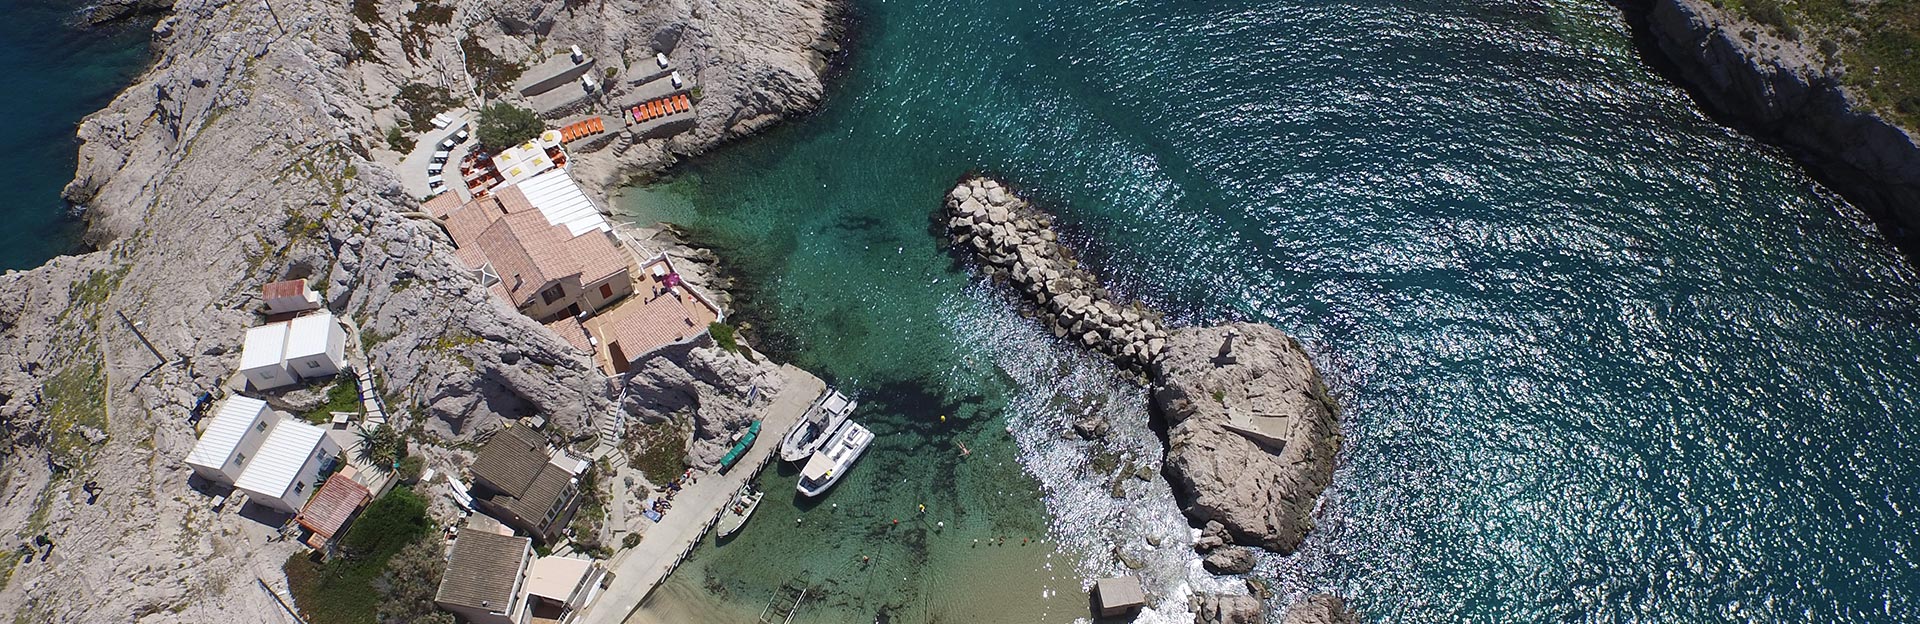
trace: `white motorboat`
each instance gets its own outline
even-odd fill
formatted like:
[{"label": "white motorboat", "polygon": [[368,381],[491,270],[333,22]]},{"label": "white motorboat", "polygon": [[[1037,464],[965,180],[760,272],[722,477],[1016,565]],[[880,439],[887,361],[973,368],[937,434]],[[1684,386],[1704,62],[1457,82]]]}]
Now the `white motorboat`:
[{"label": "white motorboat", "polygon": [[726,538],[738,531],[757,508],[764,496],[762,492],[752,491],[751,485],[743,488],[737,497],[725,509],[717,526],[719,538]]},{"label": "white motorboat", "polygon": [[805,461],[824,445],[832,433],[838,430],[859,403],[836,390],[830,390],[814,402],[798,424],[783,438],[780,448],[780,456],[784,461],[793,462]]},{"label": "white motorboat", "polygon": [[802,495],[811,497],[820,495],[833,486],[864,451],[873,439],[873,434],[866,428],[849,420],[833,433],[824,448],[814,453],[802,470],[796,490]]}]

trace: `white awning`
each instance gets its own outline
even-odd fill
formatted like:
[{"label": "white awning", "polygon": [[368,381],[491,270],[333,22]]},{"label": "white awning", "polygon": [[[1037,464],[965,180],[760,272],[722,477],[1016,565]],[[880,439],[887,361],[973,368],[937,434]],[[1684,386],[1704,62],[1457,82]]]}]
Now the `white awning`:
[{"label": "white awning", "polygon": [[817,481],[826,477],[833,469],[835,462],[823,452],[815,452],[801,472],[802,480]]},{"label": "white awning", "polygon": [[562,169],[554,169],[528,179],[518,185],[530,204],[540,211],[551,225],[564,225],[572,236],[578,236],[589,231],[611,231],[611,226],[577,183]]}]

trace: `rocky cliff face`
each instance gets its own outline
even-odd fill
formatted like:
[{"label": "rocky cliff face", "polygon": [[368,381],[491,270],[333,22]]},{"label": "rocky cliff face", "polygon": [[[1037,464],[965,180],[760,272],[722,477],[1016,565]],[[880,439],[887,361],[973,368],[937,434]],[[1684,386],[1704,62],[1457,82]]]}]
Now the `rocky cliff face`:
[{"label": "rocky cliff face", "polygon": [[[751,384],[760,365],[729,362],[739,356],[695,346],[651,366],[684,372],[623,392],[583,355],[487,294],[452,256],[450,242],[434,225],[402,216],[418,207],[399,185],[379,140],[400,113],[392,97],[407,82],[445,85],[467,95],[459,42],[471,38],[516,61],[565,39],[613,59],[666,39],[707,90],[696,129],[671,141],[643,141],[580,158],[588,187],[659,167],[817,104],[820,92],[821,43],[831,31],[827,5],[817,0],[673,3],[636,0],[494,0],[456,4],[445,21],[417,12],[417,3],[381,0],[372,22],[335,0],[278,0],[268,3],[180,0],[155,30],[155,62],[145,76],[80,126],[80,165],[66,196],[88,210],[89,240],[99,251],[0,276],[0,428],[10,445],[0,472],[0,535],[47,536],[57,545],[51,559],[21,563],[0,590],[0,617],[39,622],[187,622],[272,620],[279,608],[253,578],[281,587],[280,563],[297,549],[258,521],[210,509],[210,497],[189,490],[183,460],[196,435],[184,418],[195,393],[223,385],[234,374],[243,329],[258,323],[259,285],[286,277],[311,277],[332,311],[357,324],[356,346],[382,383],[399,423],[458,441],[520,415],[541,414],[564,435],[585,436],[617,409],[648,419],[691,406],[708,421],[728,421],[745,405],[733,383]],[[137,324],[159,356],[137,341],[128,324]],[[80,488],[90,480],[105,488],[96,498]]]},{"label": "rocky cliff face", "polygon": [[[1644,0],[1627,5],[1643,21],[1647,36],[1705,107],[1755,135],[1781,144],[1853,202],[1890,225],[1888,236],[1912,250],[1920,227],[1920,148],[1913,136],[1894,123],[1873,113],[1840,84],[1841,68],[1826,65],[1799,43],[1779,40],[1765,28],[1743,21],[1701,0]],[[1753,32],[1753,42],[1742,37],[1742,32]]]},{"label": "rocky cliff face", "polygon": [[[1312,526],[1311,515],[1319,494],[1330,483],[1339,443],[1334,404],[1308,356],[1295,339],[1267,325],[1240,323],[1226,326],[1176,329],[1155,367],[1153,401],[1169,423],[1166,473],[1180,494],[1186,513],[1199,521],[1218,521],[1235,542],[1256,545],[1284,554],[1294,551]],[[1290,428],[1290,437],[1280,449],[1231,428],[1236,416],[1270,418]],[[1230,353],[1221,349],[1232,333]]]}]

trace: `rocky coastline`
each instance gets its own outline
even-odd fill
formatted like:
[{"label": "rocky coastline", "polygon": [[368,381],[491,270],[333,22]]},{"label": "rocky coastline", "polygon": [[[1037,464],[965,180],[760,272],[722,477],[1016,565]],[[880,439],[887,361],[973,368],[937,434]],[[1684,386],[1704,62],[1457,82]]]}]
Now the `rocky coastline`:
[{"label": "rocky coastline", "polygon": [[[1164,470],[1187,517],[1205,527],[1195,545],[1210,573],[1233,575],[1252,571],[1255,556],[1243,546],[1255,546],[1286,555],[1295,550],[1313,526],[1311,516],[1319,496],[1330,483],[1339,451],[1338,408],[1299,341],[1272,327],[1254,323],[1168,329],[1161,314],[1138,301],[1118,303],[1052,230],[1053,218],[1001,181],[985,176],[967,176],[947,193],[939,219],[954,250],[978,260],[983,274],[1004,281],[1036,307],[1034,316],[1057,337],[1095,351],[1150,384],[1152,404],[1169,425]],[[1201,594],[1191,604],[1201,622],[1258,622],[1264,619],[1262,602],[1255,597]],[[1076,427],[1082,437],[1099,435],[1098,426]]]},{"label": "rocky coastline", "polygon": [[1041,319],[1057,338],[1069,339],[1098,352],[1130,371],[1145,372],[1167,346],[1168,332],[1162,324],[1162,315],[1139,302],[1116,302],[1091,272],[1081,266],[1070,250],[1058,242],[1058,236],[1052,229],[1052,217],[1035,209],[1032,204],[991,178],[973,177],[953,188],[947,197],[947,223],[953,245],[970,251],[983,262],[986,275],[1006,277],[1038,306]]},{"label": "rocky coastline", "polygon": [[1847,68],[1827,61],[1805,41],[1785,40],[1763,27],[1703,0],[1626,0],[1621,3],[1647,55],[1653,56],[1710,113],[1738,129],[1780,146],[1847,199],[1880,222],[1884,235],[1911,254],[1920,253],[1920,145],[1908,130],[1874,112],[1845,87],[1842,79],[1846,71],[1867,71],[1871,68]]},{"label": "rocky coastline", "polygon": [[[591,442],[615,413],[643,422],[693,410],[696,426],[689,450],[695,462],[715,454],[713,438],[756,408],[745,392],[774,365],[704,344],[689,345],[648,361],[647,384],[627,385],[603,373],[588,356],[495,298],[453,256],[452,244],[435,225],[409,217],[420,206],[403,188],[382,137],[405,115],[395,97],[407,84],[441,86],[477,107],[462,53],[477,46],[506,61],[536,62],[562,41],[605,59],[650,59],[656,44],[666,45],[703,91],[693,128],[670,139],[607,142],[575,158],[578,179],[593,195],[816,107],[821,98],[840,5],[830,0],[687,4],[618,0],[590,3],[508,0],[437,2],[289,0],[250,4],[208,0],[106,2],[89,16],[99,22],[171,7],[154,28],[153,61],[144,75],[80,125],[78,168],[65,196],[85,208],[92,251],[0,276],[0,420],[9,446],[0,473],[0,532],[44,536],[63,546],[49,563],[20,564],[0,587],[0,617],[18,621],[150,623],[271,620],[285,616],[275,597],[251,581],[260,577],[284,596],[278,568],[300,547],[259,522],[209,510],[209,496],[192,491],[182,461],[196,437],[185,416],[199,392],[224,387],[236,369],[241,331],[257,323],[261,283],[307,277],[331,310],[357,327],[350,353],[375,373],[395,425],[455,449],[523,416],[541,416],[554,440]],[[91,481],[105,487],[96,497],[82,490]]]}]

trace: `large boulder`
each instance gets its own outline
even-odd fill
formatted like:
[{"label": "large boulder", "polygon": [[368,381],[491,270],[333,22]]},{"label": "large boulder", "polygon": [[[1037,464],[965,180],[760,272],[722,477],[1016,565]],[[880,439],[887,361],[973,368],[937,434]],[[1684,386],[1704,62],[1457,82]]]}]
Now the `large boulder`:
[{"label": "large boulder", "polygon": [[1195,624],[1264,624],[1264,604],[1257,598],[1251,596],[1201,593],[1194,596],[1192,603],[1195,616]]},{"label": "large boulder", "polygon": [[[1334,404],[1309,357],[1296,340],[1277,329],[1261,324],[1240,323],[1224,326],[1175,330],[1154,367],[1154,402],[1169,423],[1166,473],[1181,501],[1184,513],[1197,522],[1219,521],[1236,543],[1258,546],[1284,554],[1293,552],[1312,526],[1311,514],[1318,496],[1330,482],[1339,445]],[[1257,428],[1284,438],[1279,442],[1248,433],[1243,425],[1251,419]],[[1234,334],[1228,356],[1221,355],[1229,334]]]},{"label": "large boulder", "polygon": [[1234,546],[1216,548],[1205,555],[1202,562],[1204,567],[1212,573],[1236,575],[1251,572],[1257,563],[1252,551],[1246,547]]}]

